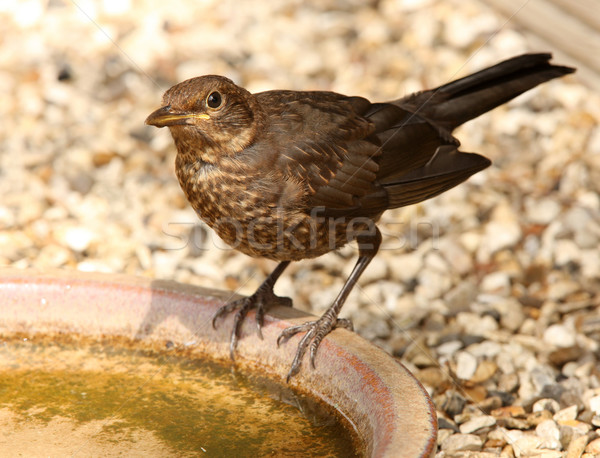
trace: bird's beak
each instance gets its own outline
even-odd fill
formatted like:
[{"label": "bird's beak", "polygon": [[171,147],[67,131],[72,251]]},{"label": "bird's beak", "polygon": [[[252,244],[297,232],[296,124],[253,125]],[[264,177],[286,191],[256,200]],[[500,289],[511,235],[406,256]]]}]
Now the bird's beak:
[{"label": "bird's beak", "polygon": [[195,119],[201,119],[205,120],[210,119],[209,115],[204,113],[193,113],[179,112],[172,110],[170,105],[168,105],[160,108],[149,115],[145,120],[145,124],[152,125],[160,128],[167,126],[182,125],[191,124],[190,120]]}]

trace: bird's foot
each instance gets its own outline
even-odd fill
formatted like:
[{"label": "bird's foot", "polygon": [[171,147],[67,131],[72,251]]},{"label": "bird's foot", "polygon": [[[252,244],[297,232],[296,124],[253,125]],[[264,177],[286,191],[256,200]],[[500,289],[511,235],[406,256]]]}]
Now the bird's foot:
[{"label": "bird's foot", "polygon": [[292,307],[292,300],[287,297],[280,297],[275,295],[272,288],[262,285],[253,295],[230,302],[219,308],[212,318],[212,325],[216,330],[216,323],[217,319],[232,312],[237,309],[234,319],[230,342],[230,357],[234,360],[234,353],[240,333],[242,324],[249,311],[254,308],[256,309],[256,320],[257,332],[260,338],[263,338],[261,329],[263,325],[265,312],[273,305],[278,305]]},{"label": "bird's foot", "polygon": [[323,338],[335,328],[343,328],[353,330],[352,322],[348,319],[341,318],[337,318],[334,313],[327,311],[317,320],[286,328],[279,336],[277,340],[277,346],[283,340],[287,340],[294,335],[301,332],[307,332],[300,341],[293,361],[289,372],[285,380],[289,382],[290,378],[299,372],[304,355],[310,344],[310,362],[313,369],[315,368],[315,358],[317,350]]}]

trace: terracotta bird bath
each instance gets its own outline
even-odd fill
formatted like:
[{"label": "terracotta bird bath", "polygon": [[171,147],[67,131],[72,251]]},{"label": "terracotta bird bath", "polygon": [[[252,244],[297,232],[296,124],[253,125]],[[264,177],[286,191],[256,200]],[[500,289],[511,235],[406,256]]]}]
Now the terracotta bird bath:
[{"label": "terracotta bird bath", "polygon": [[[44,335],[69,334],[97,338],[113,336],[136,344],[186,348],[186,355],[201,356],[230,363],[229,344],[232,316],[220,320],[216,330],[211,327],[211,317],[224,300],[230,299],[229,293],[199,288],[173,282],[134,277],[67,271],[49,272],[7,269],[0,271],[0,340],[15,335]],[[362,449],[357,452],[366,456],[387,457],[398,456],[413,457],[434,455],[436,448],[437,424],[435,410],[428,395],[416,379],[392,357],[352,332],[341,329],[327,335],[319,349],[314,370],[305,362],[299,374],[291,379],[291,386],[333,407],[359,437]],[[242,371],[258,371],[283,384],[296,348],[298,336],[277,348],[276,338],[283,329],[306,320],[309,315],[294,309],[277,306],[266,315],[262,341],[257,335],[252,313],[244,324],[236,353],[235,367]]]}]

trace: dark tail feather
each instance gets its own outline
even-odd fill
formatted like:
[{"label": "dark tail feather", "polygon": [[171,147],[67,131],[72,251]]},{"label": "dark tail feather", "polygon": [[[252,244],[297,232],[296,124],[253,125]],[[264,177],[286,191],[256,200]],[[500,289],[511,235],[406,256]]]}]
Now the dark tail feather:
[{"label": "dark tail feather", "polygon": [[541,53],[539,54],[526,54],[509,59],[493,66],[434,89],[413,95],[399,101],[401,106],[409,107],[410,111],[415,111],[428,118],[435,123],[451,131],[458,126],[508,101],[534,87],[546,81],[574,72],[574,68],[554,65],[549,62],[551,54]]},{"label": "dark tail feather", "polygon": [[389,199],[388,208],[397,208],[426,200],[454,187],[479,171],[487,167],[491,164],[490,160],[478,154],[459,152],[455,145],[443,145],[438,147],[435,153],[428,163],[423,166],[405,174],[393,182],[383,184]]}]

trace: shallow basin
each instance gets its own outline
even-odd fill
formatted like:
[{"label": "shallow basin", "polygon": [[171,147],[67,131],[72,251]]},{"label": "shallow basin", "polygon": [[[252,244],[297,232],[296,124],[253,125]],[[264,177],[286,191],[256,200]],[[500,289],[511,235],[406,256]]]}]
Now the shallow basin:
[{"label": "shallow basin", "polygon": [[[230,293],[200,288],[173,282],[134,277],[69,271],[46,272],[8,269],[0,271],[0,336],[6,341],[30,338],[34,336],[67,336],[71,343],[80,339],[98,341],[113,339],[129,346],[162,351],[177,351],[180,358],[208,358],[235,366],[238,371],[257,374],[285,385],[285,378],[294,355],[299,336],[295,336],[277,348],[276,337],[285,327],[305,321],[310,315],[291,308],[275,307],[266,315],[262,341],[257,335],[253,313],[245,321],[233,364],[229,357],[229,339],[233,316],[220,320],[216,330],[211,327],[211,317],[223,302],[231,299]],[[315,370],[305,362],[299,374],[292,378],[288,387],[331,406],[355,434],[359,455],[380,457],[403,456],[409,457],[428,456],[435,454],[437,425],[435,410],[427,393],[415,378],[391,356],[351,332],[341,329],[333,332],[324,339],[317,353]]]}]

